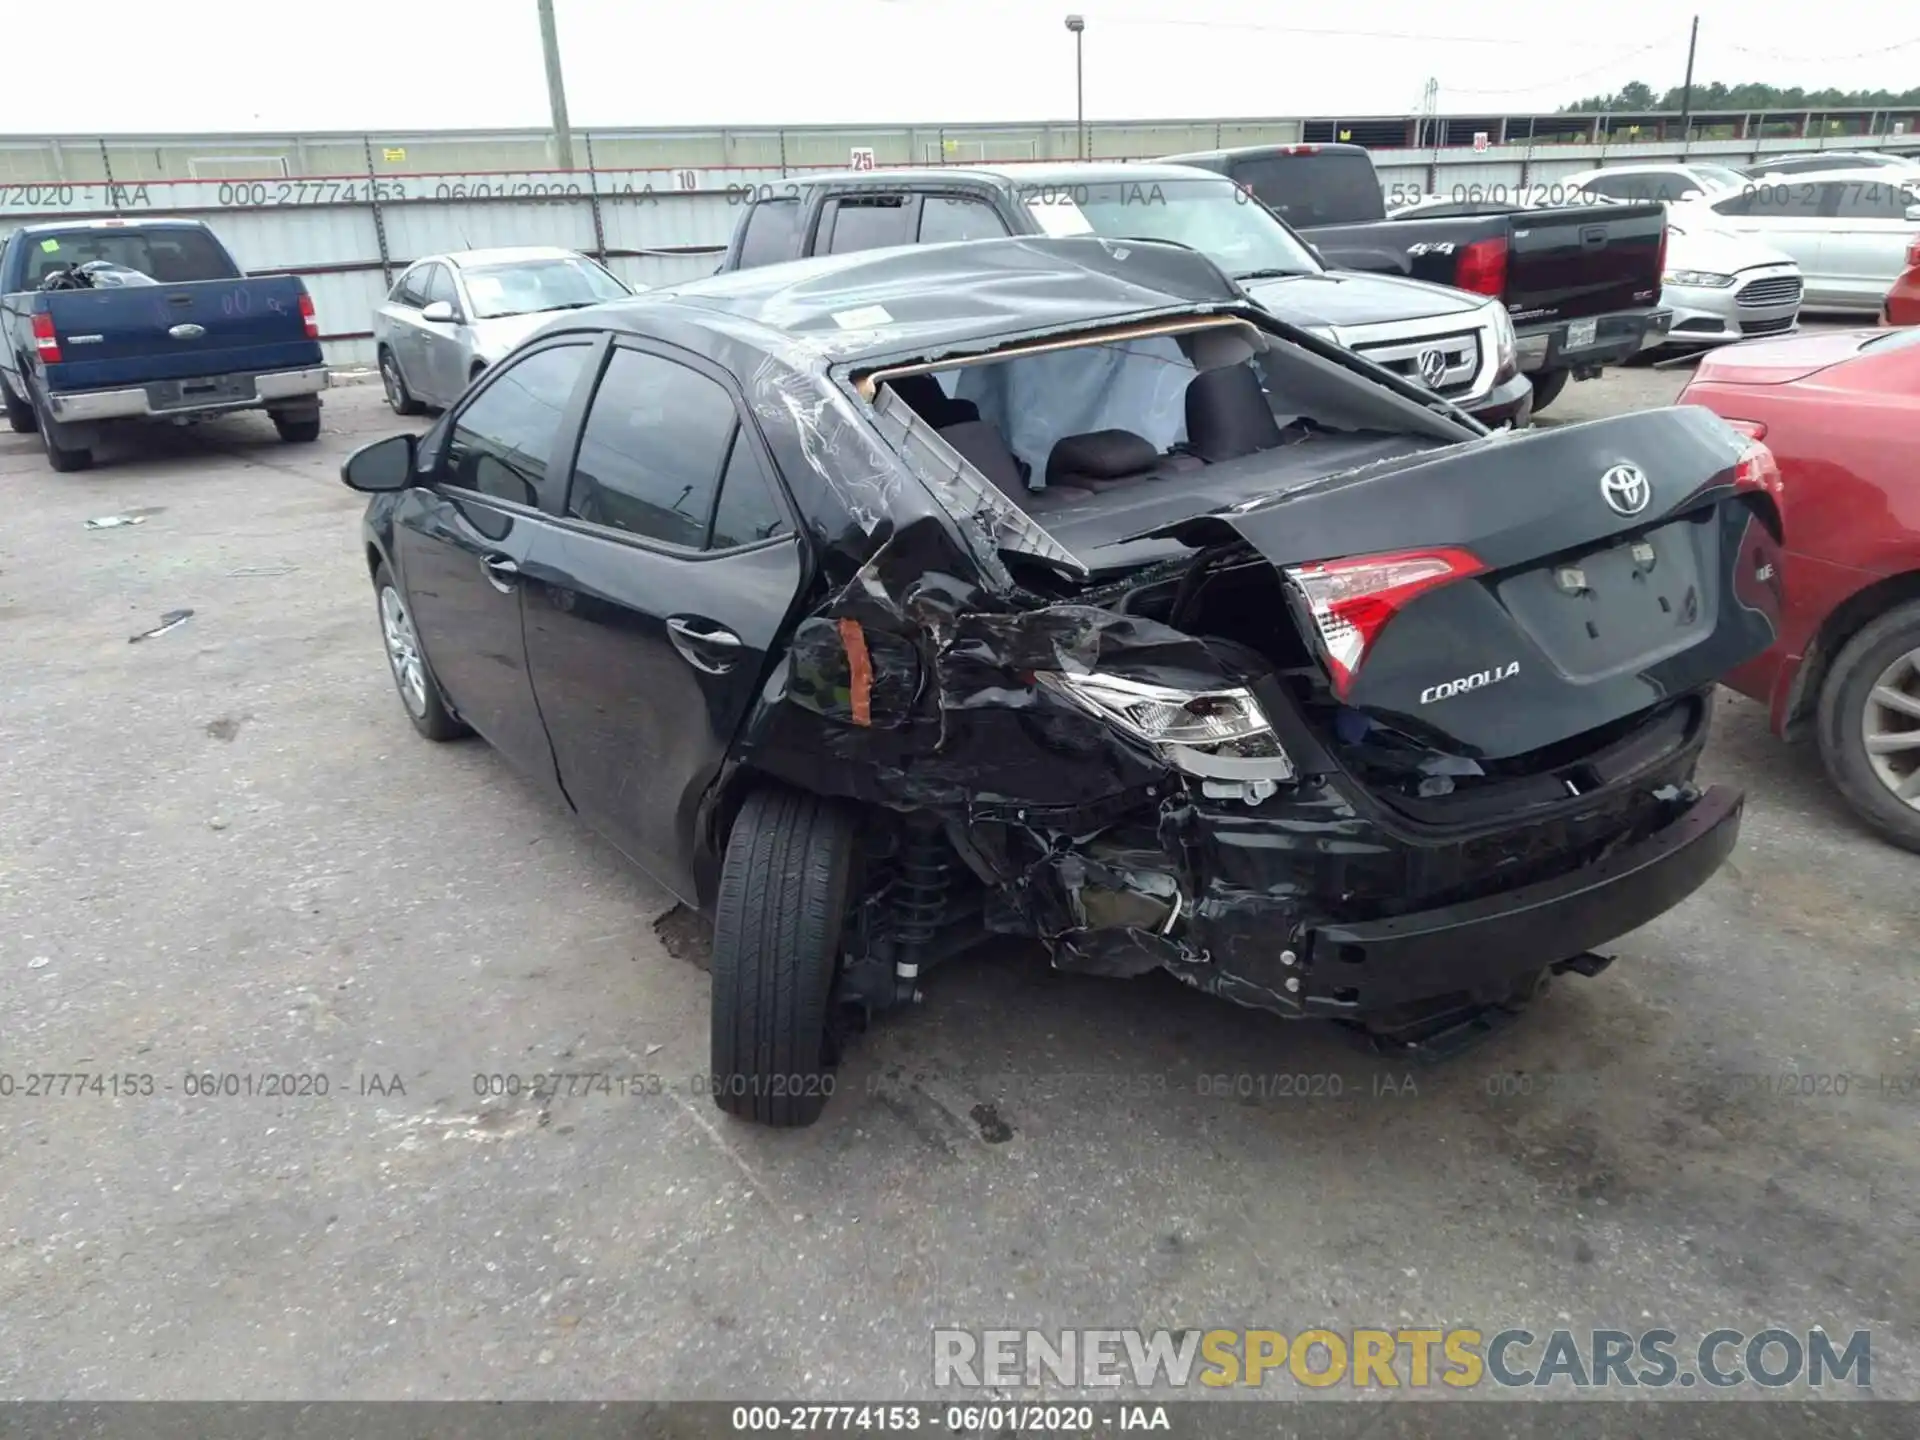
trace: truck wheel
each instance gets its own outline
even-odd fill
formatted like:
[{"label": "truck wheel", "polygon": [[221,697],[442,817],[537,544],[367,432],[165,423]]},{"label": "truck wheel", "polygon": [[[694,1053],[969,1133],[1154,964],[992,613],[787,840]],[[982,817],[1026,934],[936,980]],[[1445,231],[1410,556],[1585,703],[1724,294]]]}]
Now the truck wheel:
[{"label": "truck wheel", "polygon": [[5,380],[0,377],[0,401],[4,402],[5,415],[13,433],[32,433],[37,427],[36,413],[30,404],[16,397]]},{"label": "truck wheel", "polygon": [[768,788],[749,795],[730,832],[719,885],[712,944],[710,1060],[714,1101],[724,1112],[765,1125],[795,1129],[815,1122],[833,1090],[833,1074],[827,1057],[829,1007],[845,919],[854,891],[860,840],[853,819],[844,809],[818,797],[783,788]]},{"label": "truck wheel", "polygon": [[397,415],[411,416],[420,414],[424,408],[420,402],[412,396],[400,371],[397,361],[390,350],[383,347],[379,352],[378,363],[384,391],[390,407]]},{"label": "truck wheel", "polygon": [[1559,396],[1567,384],[1570,372],[1566,370],[1541,371],[1530,377],[1534,392],[1532,408],[1535,414],[1544,409]]},{"label": "truck wheel", "polygon": [[69,473],[86,470],[93,465],[93,453],[90,447],[73,445],[71,438],[71,428],[51,418],[36,401],[34,407],[34,418],[51,468],[56,472]]},{"label": "truck wheel", "polygon": [[1894,607],[1867,624],[1839,651],[1823,681],[1818,706],[1818,740],[1825,768],[1840,794],[1870,827],[1896,845],[1920,852],[1920,600]]},{"label": "truck wheel", "polygon": [[307,443],[317,441],[320,434],[321,424],[318,416],[306,417],[286,417],[275,415],[272,420],[282,442],[297,443]]}]

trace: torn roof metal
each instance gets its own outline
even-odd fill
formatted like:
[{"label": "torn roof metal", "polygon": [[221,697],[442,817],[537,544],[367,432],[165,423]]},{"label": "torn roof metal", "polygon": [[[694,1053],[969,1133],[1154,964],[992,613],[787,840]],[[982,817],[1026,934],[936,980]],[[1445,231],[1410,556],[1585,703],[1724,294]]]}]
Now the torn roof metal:
[{"label": "torn roof metal", "polygon": [[596,307],[595,315],[616,330],[626,316],[638,330],[662,308],[714,312],[770,330],[832,362],[856,365],[916,352],[972,347],[997,340],[1219,307],[1255,313],[1238,287],[1207,258],[1181,245],[1074,235],[1060,238],[1025,237],[856,252],[732,272]]}]

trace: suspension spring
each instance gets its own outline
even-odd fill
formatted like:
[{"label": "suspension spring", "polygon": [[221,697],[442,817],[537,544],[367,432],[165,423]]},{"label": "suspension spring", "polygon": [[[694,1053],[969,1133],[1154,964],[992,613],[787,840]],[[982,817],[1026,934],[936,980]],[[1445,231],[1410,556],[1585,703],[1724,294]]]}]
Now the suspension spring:
[{"label": "suspension spring", "polygon": [[909,990],[918,976],[921,963],[941,929],[952,884],[955,858],[937,824],[918,826],[907,837],[902,850],[895,890],[896,933],[901,947],[895,974]]}]

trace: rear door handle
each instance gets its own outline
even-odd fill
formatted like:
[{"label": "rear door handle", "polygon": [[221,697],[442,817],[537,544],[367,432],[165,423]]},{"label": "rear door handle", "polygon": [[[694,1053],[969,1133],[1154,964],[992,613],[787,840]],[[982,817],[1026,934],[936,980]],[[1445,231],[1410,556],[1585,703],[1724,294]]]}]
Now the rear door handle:
[{"label": "rear door handle", "polygon": [[[701,628],[681,617],[669,617],[665,623],[669,636],[676,649],[689,664],[706,673],[723,674],[731,670],[738,661],[743,642],[732,632],[717,626]],[[709,622],[698,622],[704,627]]]},{"label": "rear door handle", "polygon": [[513,593],[517,587],[520,571],[516,562],[504,555],[488,555],[481,558],[481,566],[490,583],[502,593]]}]

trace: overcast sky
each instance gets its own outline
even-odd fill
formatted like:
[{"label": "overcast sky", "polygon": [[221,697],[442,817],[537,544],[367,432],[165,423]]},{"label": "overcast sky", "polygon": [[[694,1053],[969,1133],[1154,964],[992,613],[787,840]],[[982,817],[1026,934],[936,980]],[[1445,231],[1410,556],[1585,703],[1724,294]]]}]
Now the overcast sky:
[{"label": "overcast sky", "polygon": [[[592,0],[554,0],[575,127],[1069,119],[1074,113],[1074,44],[1062,21],[1070,7],[1085,15],[1085,103],[1089,119],[1413,112],[1431,75],[1447,113],[1547,109],[1639,78],[1658,91],[1683,80],[1690,8],[1662,0],[1371,0],[1366,4],[1277,4],[1267,0]],[[120,132],[521,127],[547,123],[536,0],[88,0],[12,33],[0,131]],[[1697,0],[1702,28],[1695,80],[1903,90],[1920,78],[1920,11],[1879,0]]]}]

